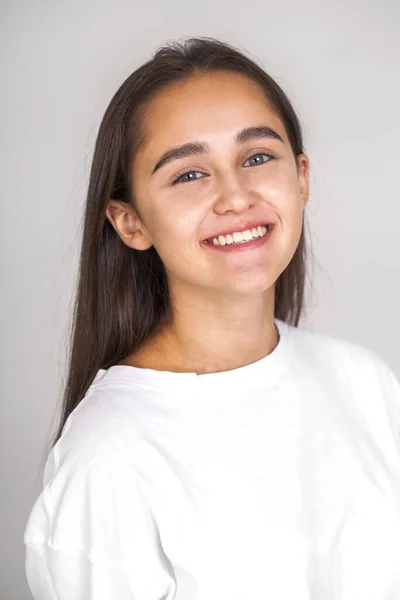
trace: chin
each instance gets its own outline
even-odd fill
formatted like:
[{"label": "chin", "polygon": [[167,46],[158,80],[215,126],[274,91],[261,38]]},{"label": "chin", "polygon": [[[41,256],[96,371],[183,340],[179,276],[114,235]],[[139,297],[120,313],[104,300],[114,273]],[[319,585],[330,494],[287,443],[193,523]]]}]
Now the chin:
[{"label": "chin", "polygon": [[250,279],[246,281],[241,281],[237,280],[236,282],[231,281],[228,288],[231,293],[240,294],[248,296],[259,296],[265,294],[274,289],[276,281],[276,279],[268,278],[264,278],[262,281],[260,280],[256,282]]}]

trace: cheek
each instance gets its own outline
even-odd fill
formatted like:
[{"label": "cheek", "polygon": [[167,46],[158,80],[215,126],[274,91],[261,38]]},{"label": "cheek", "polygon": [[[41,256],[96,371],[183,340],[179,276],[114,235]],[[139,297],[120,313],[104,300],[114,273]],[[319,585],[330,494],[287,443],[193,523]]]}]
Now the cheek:
[{"label": "cheek", "polygon": [[173,272],[179,271],[185,268],[187,262],[190,269],[190,262],[193,258],[192,248],[198,240],[195,237],[196,230],[193,224],[188,217],[171,211],[167,214],[155,210],[148,228],[152,231],[152,242],[166,268]]},{"label": "cheek", "polygon": [[167,212],[156,211],[151,220],[151,229],[155,244],[159,244],[163,246],[168,246],[172,243],[176,243],[187,246],[191,241],[196,230],[196,223],[195,216],[189,210],[185,210],[182,205],[182,210],[171,210]]},{"label": "cheek", "polygon": [[[177,255],[180,251],[183,262],[187,254],[197,250],[200,242],[200,228],[206,217],[207,211],[207,197],[203,190],[188,189],[191,184],[187,184],[187,191],[183,189],[173,195],[162,197],[162,203],[159,197],[152,213],[150,228],[152,232],[152,238],[154,245],[162,258],[165,256],[165,261],[181,259]],[[168,205],[168,210],[164,209]]]},{"label": "cheek", "polygon": [[302,228],[303,216],[303,207],[301,198],[299,181],[295,170],[288,168],[287,165],[277,168],[275,173],[260,183],[260,193],[275,214],[277,219],[278,226],[282,234],[277,239],[283,254],[294,251],[300,238]]},{"label": "cheek", "polygon": [[297,230],[300,222],[301,224],[303,209],[298,180],[292,177],[269,179],[268,181],[264,181],[259,191],[262,197],[265,200],[275,213],[279,221],[287,228]]},{"label": "cheek", "polygon": [[278,159],[271,162],[263,171],[263,167],[248,169],[248,184],[257,189],[264,199],[272,202],[281,208],[292,205],[296,200],[299,194],[300,188],[296,169],[288,160],[282,159]]}]

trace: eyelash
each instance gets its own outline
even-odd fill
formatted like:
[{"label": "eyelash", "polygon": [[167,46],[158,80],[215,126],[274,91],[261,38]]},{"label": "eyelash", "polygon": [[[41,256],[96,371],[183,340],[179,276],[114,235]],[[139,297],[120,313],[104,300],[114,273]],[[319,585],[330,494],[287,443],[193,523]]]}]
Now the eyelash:
[{"label": "eyelash", "polygon": [[[172,181],[171,185],[174,185],[182,183],[187,183],[191,181],[197,181],[195,180],[200,179],[202,178],[198,178],[190,180],[182,180],[181,178],[190,173],[199,173],[202,171],[191,170],[189,170],[179,175]],[[245,162],[254,158],[258,156],[267,156],[270,160],[251,166],[259,166],[267,163],[276,158],[276,156],[270,153],[260,152],[249,157]]]}]

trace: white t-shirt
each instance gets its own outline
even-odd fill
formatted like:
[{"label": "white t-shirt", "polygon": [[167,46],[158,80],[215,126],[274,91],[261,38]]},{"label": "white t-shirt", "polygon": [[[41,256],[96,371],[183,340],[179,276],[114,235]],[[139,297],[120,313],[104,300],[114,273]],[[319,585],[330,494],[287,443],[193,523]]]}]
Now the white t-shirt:
[{"label": "white t-shirt", "polygon": [[320,333],[302,330],[275,319],[281,337],[273,353],[253,363],[230,371],[208,374],[176,373],[118,365],[99,370],[87,394],[68,419],[61,438],[50,453],[44,474],[44,489],[31,511],[25,534],[27,579],[36,600],[400,600],[400,384],[389,367],[376,353],[361,346]]}]

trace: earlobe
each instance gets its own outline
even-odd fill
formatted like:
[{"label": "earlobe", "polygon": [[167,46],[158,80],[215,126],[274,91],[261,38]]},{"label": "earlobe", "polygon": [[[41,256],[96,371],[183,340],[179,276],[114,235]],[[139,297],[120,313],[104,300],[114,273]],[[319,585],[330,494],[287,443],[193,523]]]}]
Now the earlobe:
[{"label": "earlobe", "polygon": [[105,211],[106,217],[122,240],[127,246],[139,250],[145,250],[151,247],[152,243],[145,229],[132,206],[122,201],[110,200]]}]

